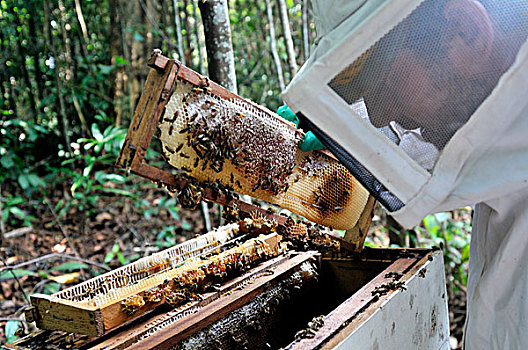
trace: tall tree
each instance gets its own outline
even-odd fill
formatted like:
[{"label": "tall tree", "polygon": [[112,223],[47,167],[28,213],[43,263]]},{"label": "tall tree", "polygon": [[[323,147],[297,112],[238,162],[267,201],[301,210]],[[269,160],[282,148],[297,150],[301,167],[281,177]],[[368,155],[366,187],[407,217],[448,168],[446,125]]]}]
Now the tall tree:
[{"label": "tall tree", "polygon": [[204,26],[208,63],[208,67],[209,77],[214,81],[236,93],[237,89],[233,50],[227,0],[219,0],[215,1],[199,1],[199,7],[202,15],[202,19]]},{"label": "tall tree", "polygon": [[201,74],[205,74],[205,69],[203,60],[202,55],[202,42],[200,36],[199,28],[198,23],[198,15],[196,5],[196,1],[192,0],[192,4],[194,20],[194,31],[195,35],[197,52],[198,56],[198,60],[199,70]]},{"label": "tall tree", "polygon": [[282,67],[280,59],[277,48],[274,22],[273,13],[273,9],[270,0],[266,0],[266,6],[268,22],[269,33],[270,39],[270,45],[274,62],[275,64],[279,85],[281,91],[285,89],[285,85],[283,75]]},{"label": "tall tree", "polygon": [[180,59],[183,64],[187,65],[185,58],[183,46],[182,30],[181,25],[180,10],[178,5],[178,1],[174,0],[173,1],[174,19],[175,27],[175,31],[177,42],[177,46],[178,58]]},{"label": "tall tree", "polygon": [[309,33],[308,12],[308,0],[302,0],[302,23],[303,43],[304,61],[308,60],[310,53]]},{"label": "tall tree", "polygon": [[285,0],[278,0],[281,21],[286,47],[288,59],[288,66],[291,80],[296,73],[298,68],[296,61],[296,56],[292,37],[291,33],[289,20],[288,15],[288,10],[287,5]]}]

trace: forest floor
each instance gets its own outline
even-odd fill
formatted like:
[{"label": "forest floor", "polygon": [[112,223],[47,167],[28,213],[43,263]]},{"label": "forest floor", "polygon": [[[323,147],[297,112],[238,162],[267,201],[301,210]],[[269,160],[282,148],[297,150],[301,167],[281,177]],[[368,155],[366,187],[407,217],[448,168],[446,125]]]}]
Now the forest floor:
[{"label": "forest floor", "polygon": [[[201,209],[168,211],[165,202],[169,195],[164,191],[147,185],[140,189],[142,206],[139,210],[133,199],[120,196],[99,196],[96,208],[88,215],[77,206],[72,206],[59,219],[54,209],[64,194],[59,190],[47,196],[47,204],[41,203],[30,205],[24,211],[37,218],[30,228],[21,230],[7,225],[2,239],[0,256],[2,260],[0,280],[0,345],[6,341],[6,332],[8,320],[19,320],[16,333],[18,337],[33,330],[32,325],[23,321],[23,309],[28,304],[27,296],[36,293],[52,293],[105,272],[99,265],[115,268],[205,232],[204,221]],[[465,293],[462,288],[450,293],[449,304],[452,342],[460,344],[465,316]],[[382,244],[388,240],[379,226],[385,225],[382,218],[374,222],[369,233],[369,241]],[[213,227],[219,225],[218,206],[211,209],[211,214]],[[6,264],[17,269],[3,269]]]}]

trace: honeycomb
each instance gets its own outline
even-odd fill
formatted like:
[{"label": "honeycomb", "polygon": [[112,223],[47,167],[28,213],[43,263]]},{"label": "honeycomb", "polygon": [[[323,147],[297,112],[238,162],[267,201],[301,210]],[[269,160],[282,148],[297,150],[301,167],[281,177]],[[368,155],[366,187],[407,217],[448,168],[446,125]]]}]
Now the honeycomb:
[{"label": "honeycomb", "polygon": [[340,229],[351,229],[359,218],[368,199],[368,193],[340,162],[320,152],[303,152],[297,146],[304,133],[270,111],[245,100],[236,98],[225,99],[212,93],[208,88],[199,88],[185,81],[178,80],[158,125],[158,136],[161,142],[163,154],[168,163],[201,182],[219,183],[231,187],[238,193],[261,199],[289,210],[319,224]]}]

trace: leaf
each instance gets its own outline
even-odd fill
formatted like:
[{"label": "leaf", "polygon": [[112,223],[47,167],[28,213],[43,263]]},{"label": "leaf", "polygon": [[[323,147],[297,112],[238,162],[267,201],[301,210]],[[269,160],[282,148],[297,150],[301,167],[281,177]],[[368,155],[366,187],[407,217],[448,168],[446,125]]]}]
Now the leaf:
[{"label": "leaf", "polygon": [[16,333],[19,328],[19,326],[18,321],[12,320],[10,320],[6,322],[5,329],[6,343],[11,343],[18,339]]},{"label": "leaf", "polygon": [[83,172],[83,176],[85,176],[85,177],[89,175],[95,163],[91,162],[93,163],[89,163],[87,167],[84,168]]},{"label": "leaf", "polygon": [[462,262],[468,261],[469,259],[470,246],[468,243],[463,249],[461,258]]},{"label": "leaf", "polygon": [[180,221],[181,219],[180,215],[178,214],[176,209],[174,208],[169,208],[168,210],[172,218],[176,220],[176,221]]},{"label": "leaf", "polygon": [[2,271],[0,275],[0,279],[7,279],[14,278],[13,273],[18,279],[18,277],[31,276],[39,276],[36,272],[28,270],[22,269],[11,269],[13,270],[8,270]]},{"label": "leaf", "polygon": [[60,283],[54,282],[50,282],[45,285],[43,289],[43,293],[48,295],[56,293],[60,290]]},{"label": "leaf", "polygon": [[26,213],[19,208],[17,207],[11,207],[10,209],[9,207],[9,212],[16,216],[17,217],[22,220],[25,218],[26,214]]},{"label": "leaf", "polygon": [[451,219],[451,214],[448,212],[443,212],[439,213],[433,214],[438,223],[442,223],[447,221],[447,220]]},{"label": "leaf", "polygon": [[101,141],[103,140],[103,136],[99,129],[98,125],[95,123],[93,123],[91,127],[92,134],[95,139],[100,142]]},{"label": "leaf", "polygon": [[68,262],[66,262],[50,269],[50,271],[72,271],[89,268],[90,267],[86,264],[82,262],[72,261]]},{"label": "leaf", "polygon": [[112,65],[106,65],[100,64],[98,65],[100,72],[100,73],[104,75],[109,74],[113,71],[115,67]]},{"label": "leaf", "polygon": [[29,174],[28,177],[28,179],[32,186],[37,187],[41,186],[45,188],[46,184],[41,178],[34,174]]},{"label": "leaf", "polygon": [[21,197],[18,196],[14,198],[7,201],[6,206],[13,206],[21,204],[25,202],[26,200],[22,197]]},{"label": "leaf", "polygon": [[5,155],[1,157],[0,162],[3,167],[8,169],[14,166],[14,163],[12,158],[9,154],[5,154]]},{"label": "leaf", "polygon": [[28,180],[27,175],[23,174],[18,177],[18,181],[20,185],[20,187],[24,190],[28,189],[29,185],[29,181]]},{"label": "leaf", "polygon": [[138,32],[134,32],[134,40],[141,42],[145,41],[144,40],[144,37],[139,34]]},{"label": "leaf", "polygon": [[117,255],[118,259],[121,264],[121,265],[125,265],[127,263],[126,260],[123,255],[122,252],[118,252]]},{"label": "leaf", "polygon": [[185,220],[181,222],[181,226],[183,230],[190,231],[192,230],[192,226],[186,221]]},{"label": "leaf", "polygon": [[106,263],[110,263],[113,259],[115,255],[115,253],[111,252],[110,252],[105,255],[105,257],[104,262]]},{"label": "leaf", "polygon": [[73,185],[72,184],[71,191],[72,195],[75,194],[76,189],[81,185],[82,179],[77,180]]},{"label": "leaf", "polygon": [[114,193],[135,198],[136,196],[135,194],[130,192],[126,190],[109,188],[102,188],[102,191],[107,192]]},{"label": "leaf", "polygon": [[116,65],[128,65],[129,63],[130,62],[120,56],[114,56],[115,61]]},{"label": "leaf", "polygon": [[127,180],[126,179],[124,176],[116,174],[106,174],[105,179],[111,181],[117,182],[119,183],[123,183]]},{"label": "leaf", "polygon": [[48,276],[48,278],[55,282],[62,284],[68,284],[73,283],[77,281],[80,275],[80,272],[72,272],[74,273],[70,273],[58,276]]}]

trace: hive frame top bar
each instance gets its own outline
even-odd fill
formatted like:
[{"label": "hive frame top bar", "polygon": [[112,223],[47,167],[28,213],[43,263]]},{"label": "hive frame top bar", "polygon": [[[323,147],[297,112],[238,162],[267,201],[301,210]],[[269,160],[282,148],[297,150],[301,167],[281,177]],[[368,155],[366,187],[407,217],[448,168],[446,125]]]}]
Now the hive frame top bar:
[{"label": "hive frame top bar", "polygon": [[[250,104],[256,108],[273,115],[268,109],[241,97],[185,66],[177,60],[166,58],[159,50],[155,50],[146,64],[152,69],[148,75],[141,96],[134,113],[127,135],[116,162],[116,166],[169,188],[183,187],[188,180],[175,177],[172,173],[150,165],[146,162],[145,157],[165,107],[171,95],[177,80],[182,80],[201,88],[206,87],[215,95],[228,100],[238,99]],[[329,235],[333,239],[338,241],[344,249],[352,251],[361,251],[370,222],[375,201],[371,198],[356,226],[352,230],[354,234],[346,234],[345,240]],[[284,224],[287,218],[283,216],[271,213],[255,205],[236,199],[229,198],[223,194],[218,195],[208,188],[204,188],[203,193],[204,198],[221,205],[237,205],[240,211],[248,213],[258,211],[266,218],[276,220],[278,224]],[[277,117],[282,122],[291,128],[296,129],[293,123]],[[330,152],[321,151],[330,157],[335,158]]]}]

